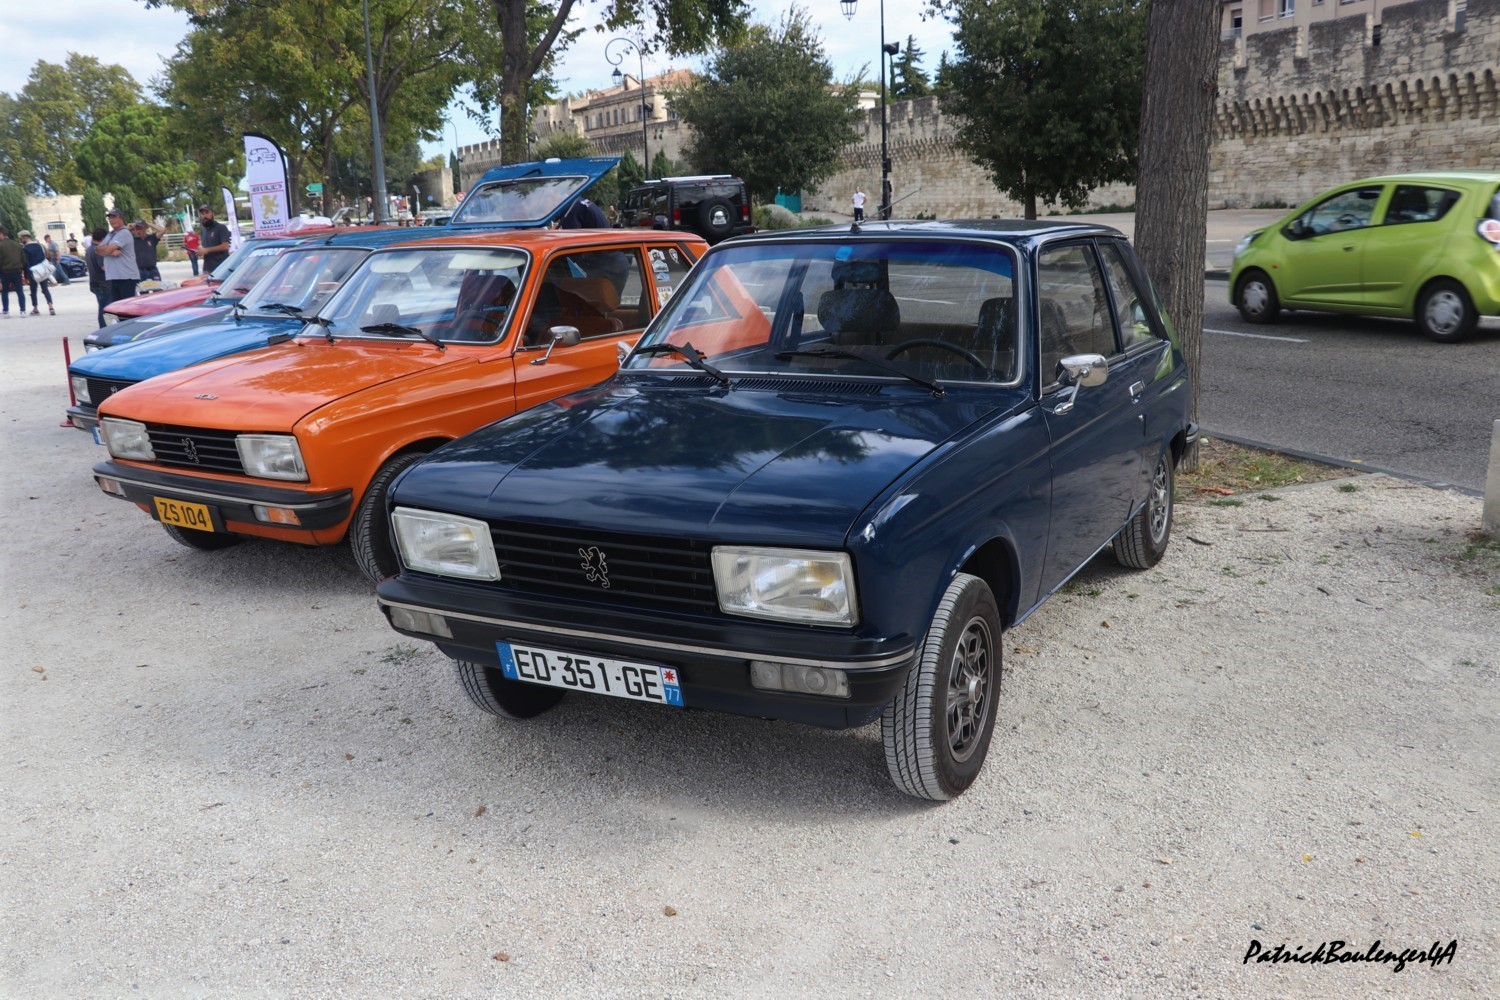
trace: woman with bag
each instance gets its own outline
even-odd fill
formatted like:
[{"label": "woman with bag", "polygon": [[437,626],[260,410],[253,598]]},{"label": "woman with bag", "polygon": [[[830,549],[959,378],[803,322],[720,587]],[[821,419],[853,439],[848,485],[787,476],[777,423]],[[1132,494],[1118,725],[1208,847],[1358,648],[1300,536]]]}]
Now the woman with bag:
[{"label": "woman with bag", "polygon": [[39,315],[38,304],[38,286],[48,302],[50,315],[56,315],[55,308],[49,286],[54,280],[53,266],[46,260],[46,254],[42,245],[34,241],[29,231],[23,231],[18,234],[25,256],[25,279],[29,285],[32,305],[30,315]]}]

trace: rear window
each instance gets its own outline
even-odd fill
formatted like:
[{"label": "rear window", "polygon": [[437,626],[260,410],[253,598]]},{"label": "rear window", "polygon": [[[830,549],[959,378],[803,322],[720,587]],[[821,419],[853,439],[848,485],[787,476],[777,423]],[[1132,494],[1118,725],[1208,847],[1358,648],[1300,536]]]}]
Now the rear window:
[{"label": "rear window", "polygon": [[1497,188],[1490,201],[1487,218],[1500,219],[1500,187]]}]

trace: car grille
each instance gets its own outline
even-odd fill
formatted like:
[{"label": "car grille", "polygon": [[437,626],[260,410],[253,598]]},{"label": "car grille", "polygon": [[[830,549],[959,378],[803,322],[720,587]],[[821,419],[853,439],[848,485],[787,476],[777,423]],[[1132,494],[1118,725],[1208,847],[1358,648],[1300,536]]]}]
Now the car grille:
[{"label": "car grille", "polygon": [[110,396],[137,383],[133,380],[123,380],[99,378],[86,376],[88,390],[91,403],[95,407]]},{"label": "car grille", "polygon": [[154,424],[148,424],[147,429],[157,462],[162,464],[240,474],[244,472],[236,444],[237,432]]},{"label": "car grille", "polygon": [[501,573],[500,587],[530,593],[542,593],[697,613],[717,612],[717,599],[710,562],[711,543],[696,540],[599,532],[580,533],[575,530],[509,522],[491,522],[493,543]]}]

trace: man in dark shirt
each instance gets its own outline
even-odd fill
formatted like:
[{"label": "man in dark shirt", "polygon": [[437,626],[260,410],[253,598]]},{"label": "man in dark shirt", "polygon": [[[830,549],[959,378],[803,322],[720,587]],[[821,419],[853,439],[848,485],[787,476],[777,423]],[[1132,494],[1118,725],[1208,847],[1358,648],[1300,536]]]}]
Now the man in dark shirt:
[{"label": "man in dark shirt", "polygon": [[609,221],[600,208],[588,198],[580,198],[562,217],[559,227],[568,229],[589,228],[610,228]]},{"label": "man in dark shirt", "polygon": [[105,327],[104,307],[109,301],[109,289],[104,272],[102,259],[96,249],[107,237],[107,231],[103,226],[92,231],[90,244],[85,252],[85,259],[90,290],[95,295],[97,306],[97,324],[99,328]]},{"label": "man in dark shirt", "polygon": [[210,274],[229,256],[231,239],[228,226],[216,221],[212,207],[205,205],[200,207],[199,212],[201,227],[201,243],[200,252],[203,258],[204,272]]},{"label": "man in dark shirt", "polygon": [[165,231],[165,227],[157,226],[139,218],[129,225],[134,240],[136,263],[141,281],[150,280],[161,281],[157,260],[157,249],[161,236]]},{"label": "man in dark shirt", "polygon": [[20,243],[10,238],[8,232],[0,226],[0,303],[3,303],[5,319],[10,317],[9,305],[10,293],[14,291],[18,305],[18,315],[24,317],[26,313],[23,289],[24,279],[25,255]]}]

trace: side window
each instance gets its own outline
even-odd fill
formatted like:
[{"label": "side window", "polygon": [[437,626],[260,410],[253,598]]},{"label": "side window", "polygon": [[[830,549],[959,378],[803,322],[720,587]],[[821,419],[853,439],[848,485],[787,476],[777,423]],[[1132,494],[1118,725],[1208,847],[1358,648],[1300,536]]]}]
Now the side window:
[{"label": "side window", "polygon": [[1126,351],[1138,345],[1159,343],[1161,339],[1152,328],[1142,303],[1143,297],[1117,243],[1113,241],[1101,241],[1100,250],[1110,289],[1114,300],[1120,341]]},{"label": "side window", "polygon": [[1299,236],[1312,236],[1368,227],[1376,205],[1383,189],[1377,185],[1341,192],[1317,204],[1299,217],[1297,224],[1300,228]]},{"label": "side window", "polygon": [[527,327],[526,340],[528,344],[546,343],[552,326],[574,326],[585,339],[643,329],[654,311],[644,294],[643,270],[639,253],[634,250],[601,250],[560,255],[548,263]]},{"label": "side window", "polygon": [[656,294],[655,310],[664,306],[676,288],[680,287],[692,265],[693,261],[685,252],[673,245],[672,247],[653,247],[648,252],[654,279]]},{"label": "side window", "polygon": [[1109,358],[1117,352],[1104,281],[1095,257],[1088,245],[1072,244],[1043,249],[1037,262],[1040,355],[1043,385],[1056,381],[1057,364],[1062,357],[1080,354],[1099,354]]},{"label": "side window", "polygon": [[1411,185],[1397,185],[1394,191],[1383,221],[1385,225],[1437,221],[1445,215],[1459,199],[1459,193],[1452,190]]},{"label": "side window", "polygon": [[669,192],[665,186],[654,189],[650,194],[651,204],[651,211],[654,216],[664,220],[670,218],[669,207]]}]

